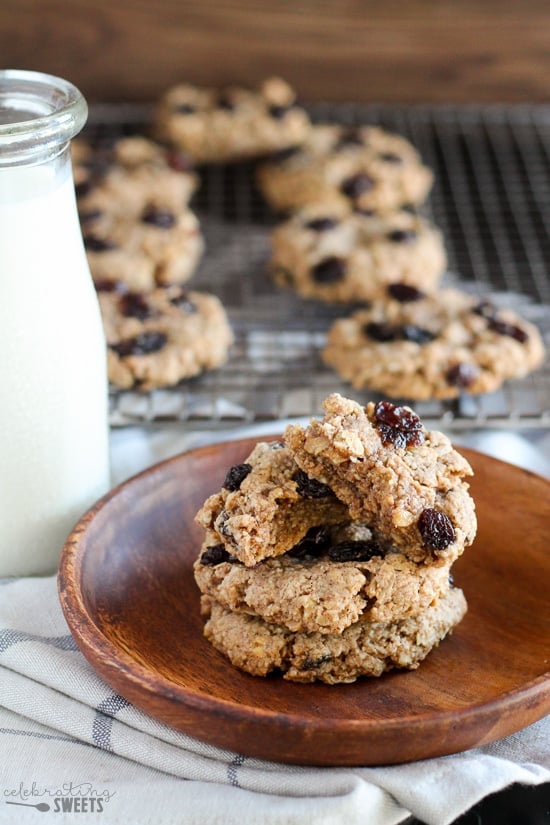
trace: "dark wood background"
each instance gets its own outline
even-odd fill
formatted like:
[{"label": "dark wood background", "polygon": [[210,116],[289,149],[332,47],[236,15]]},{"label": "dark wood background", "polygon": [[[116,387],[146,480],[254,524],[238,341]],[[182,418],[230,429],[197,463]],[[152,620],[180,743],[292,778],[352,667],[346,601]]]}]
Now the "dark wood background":
[{"label": "dark wood background", "polygon": [[90,101],[150,100],[175,81],[186,79],[202,84],[249,83],[276,72],[294,83],[304,100],[344,100],[393,102],[540,102],[549,100],[550,56],[550,3],[546,0],[274,0],[62,0],[0,0],[0,59],[3,67],[30,68],[62,75],[79,85]]}]

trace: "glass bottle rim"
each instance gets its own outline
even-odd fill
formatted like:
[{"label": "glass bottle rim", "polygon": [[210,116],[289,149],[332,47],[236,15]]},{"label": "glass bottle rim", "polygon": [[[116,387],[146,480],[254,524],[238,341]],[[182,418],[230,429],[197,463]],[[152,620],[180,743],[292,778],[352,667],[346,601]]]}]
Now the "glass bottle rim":
[{"label": "glass bottle rim", "polygon": [[0,71],[0,166],[41,163],[58,155],[75,135],[81,130],[87,119],[88,109],[85,99],[77,87],[65,79],[49,74],[26,70],[8,69]]}]

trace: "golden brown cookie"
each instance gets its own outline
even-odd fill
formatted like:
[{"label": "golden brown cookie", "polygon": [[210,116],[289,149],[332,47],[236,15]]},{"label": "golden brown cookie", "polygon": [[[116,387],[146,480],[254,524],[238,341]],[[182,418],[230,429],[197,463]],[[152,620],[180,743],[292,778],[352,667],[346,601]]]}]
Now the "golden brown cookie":
[{"label": "golden brown cookie", "polygon": [[473,542],[477,527],[474,503],[464,479],[473,474],[470,465],[452,446],[448,438],[438,431],[427,431],[413,410],[384,401],[364,407],[335,393],[323,403],[325,414],[322,420],[312,419],[308,426],[288,425],[285,434],[285,443],[300,468],[310,477],[327,486],[339,499],[347,504],[350,518],[364,522],[412,561],[427,564],[449,565]]},{"label": "golden brown cookie", "polygon": [[347,508],[329,489],[308,478],[295,463],[291,454],[280,442],[259,442],[244,463],[227,469],[221,490],[208,498],[197,514],[197,522],[216,535],[219,542],[223,543],[238,560],[250,568],[264,559],[280,555],[295,546],[305,535],[310,527],[320,524],[338,523],[347,520]]},{"label": "golden brown cookie", "polygon": [[238,87],[219,89],[197,87],[190,84],[179,84],[168,90],[161,99],[155,115],[155,132],[162,141],[182,149],[199,163],[226,162],[262,156],[304,142],[311,126],[306,112],[296,104],[295,91],[281,78],[269,78],[256,91]]},{"label": "golden brown cookie", "polygon": [[122,389],[133,388],[146,390],[175,385],[181,380],[220,366],[226,361],[233,336],[224,308],[215,296],[197,291],[185,292],[180,286],[154,290],[146,294],[130,292],[99,292],[99,299],[108,348],[108,370],[110,383]]},{"label": "golden brown cookie", "polygon": [[386,300],[375,301],[372,305],[334,323],[329,332],[322,358],[356,388],[368,387],[391,397],[424,400],[435,398],[453,398],[463,393],[476,394],[497,390],[507,379],[522,377],[541,366],[544,358],[544,346],[537,328],[509,309],[498,309],[487,301],[482,301],[457,290],[444,290],[425,296],[397,285],[390,289]]},{"label": "golden brown cookie", "polygon": [[257,617],[229,611],[208,597],[203,597],[203,611],[207,619],[204,631],[206,638],[237,667],[253,675],[264,676],[275,670],[282,671],[284,679],[307,683],[317,680],[330,684],[349,683],[363,676],[376,676],[393,669],[416,669],[425,658],[453,629],[462,619],[468,609],[462,590],[452,587],[436,604],[417,616],[388,624],[359,621],[349,626],[339,635],[300,632],[294,633],[276,624],[270,624]]},{"label": "golden brown cookie", "polygon": [[194,567],[195,578],[200,590],[229,610],[258,616],[267,622],[281,625],[294,632],[299,631],[337,634],[360,619],[367,621],[390,622],[416,615],[435,603],[449,588],[449,567],[416,564],[375,538],[371,530],[365,525],[356,522],[332,526],[322,525],[310,529],[302,540],[285,554],[265,560],[249,569],[237,561],[215,535],[208,532]]},{"label": "golden brown cookie", "polygon": [[417,150],[404,138],[374,126],[347,127],[333,124],[320,124],[313,127],[306,142],[300,147],[281,152],[270,159],[259,168],[257,177],[259,188],[269,204],[278,210],[289,211],[311,203],[331,199],[363,209],[392,210],[407,204],[419,204],[424,202],[432,186],[433,175],[430,169],[423,164]]},{"label": "golden brown cookie", "polygon": [[315,298],[330,302],[358,302],[384,297],[390,284],[404,284],[423,292],[429,292],[436,288],[446,266],[446,257],[441,233],[429,222],[404,210],[384,213],[353,211],[341,203],[330,201],[304,207],[274,229],[271,237],[272,253],[270,267],[274,277],[280,285],[289,286],[306,298]]}]

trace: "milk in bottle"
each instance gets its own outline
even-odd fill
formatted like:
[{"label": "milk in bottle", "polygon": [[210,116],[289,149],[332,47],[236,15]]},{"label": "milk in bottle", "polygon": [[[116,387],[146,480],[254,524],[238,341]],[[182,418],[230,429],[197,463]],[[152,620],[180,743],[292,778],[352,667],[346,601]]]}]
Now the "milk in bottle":
[{"label": "milk in bottle", "polygon": [[63,543],[76,520],[109,487],[107,400],[105,345],[97,301],[86,260],[78,221],[68,144],[86,119],[86,104],[77,89],[63,80],[31,72],[7,71],[0,73],[0,576],[54,573]]}]

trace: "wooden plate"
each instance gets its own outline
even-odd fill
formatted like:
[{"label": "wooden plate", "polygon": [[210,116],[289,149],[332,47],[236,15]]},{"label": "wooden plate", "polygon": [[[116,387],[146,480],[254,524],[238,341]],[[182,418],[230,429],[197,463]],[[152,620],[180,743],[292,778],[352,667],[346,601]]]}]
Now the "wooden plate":
[{"label": "wooden plate", "polygon": [[550,712],[549,643],[550,481],[475,452],[462,450],[476,471],[472,487],[479,518],[478,538],[453,568],[456,583],[465,590],[470,610],[458,628],[414,672],[398,672],[341,686],[292,684],[279,677],[255,678],[237,670],[203,638],[198,593],[191,573],[201,541],[203,531],[194,524],[194,516],[206,496],[219,489],[229,466],[243,461],[257,439],[248,438],[194,450],[151,468],[113,490],[82,518],[63,550],[58,580],[60,599],[69,626],[85,656],[105,681],[143,711],[201,740],[248,755],[292,763],[324,765],[384,765],[444,755],[487,743],[525,727]]}]

